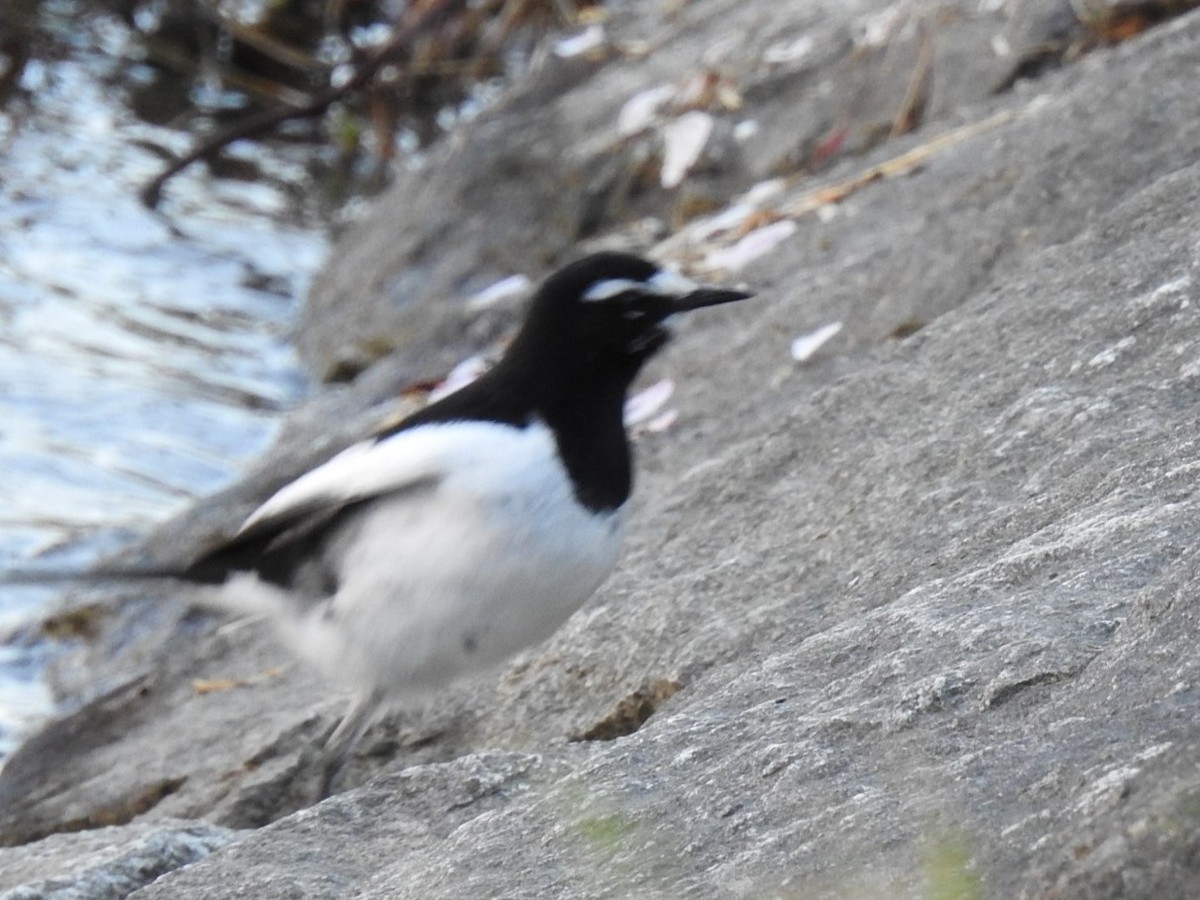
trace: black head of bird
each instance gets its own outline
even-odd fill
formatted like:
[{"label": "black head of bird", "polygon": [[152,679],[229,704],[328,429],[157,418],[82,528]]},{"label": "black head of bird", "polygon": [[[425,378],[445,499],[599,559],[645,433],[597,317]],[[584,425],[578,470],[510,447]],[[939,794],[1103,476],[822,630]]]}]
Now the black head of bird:
[{"label": "black head of bird", "polygon": [[741,291],[702,286],[677,273],[630,253],[606,252],[594,254],[563,267],[547,278],[533,299],[524,324],[505,358],[515,368],[530,371],[539,369],[616,382],[623,392],[644,363],[669,340],[668,322],[674,315],[703,307],[738,301],[751,295]]}]

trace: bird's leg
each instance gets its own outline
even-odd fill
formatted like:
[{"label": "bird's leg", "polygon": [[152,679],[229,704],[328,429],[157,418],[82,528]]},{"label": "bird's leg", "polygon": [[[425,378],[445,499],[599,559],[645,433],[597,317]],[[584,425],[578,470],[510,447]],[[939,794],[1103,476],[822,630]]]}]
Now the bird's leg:
[{"label": "bird's leg", "polygon": [[371,691],[354,699],[338,725],[326,741],[322,753],[322,774],[319,790],[319,799],[324,799],[331,795],[333,779],[339,774],[364,733],[373,720],[381,705],[381,698],[377,692]]}]

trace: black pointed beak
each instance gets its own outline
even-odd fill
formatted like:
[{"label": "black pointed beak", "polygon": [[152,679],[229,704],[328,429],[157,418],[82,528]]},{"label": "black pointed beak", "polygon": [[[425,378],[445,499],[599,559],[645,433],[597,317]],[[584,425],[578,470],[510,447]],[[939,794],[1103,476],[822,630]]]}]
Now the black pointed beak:
[{"label": "black pointed beak", "polygon": [[669,313],[684,312],[710,306],[718,305],[748,299],[754,295],[743,291],[703,287],[682,296],[671,298],[668,304]]}]

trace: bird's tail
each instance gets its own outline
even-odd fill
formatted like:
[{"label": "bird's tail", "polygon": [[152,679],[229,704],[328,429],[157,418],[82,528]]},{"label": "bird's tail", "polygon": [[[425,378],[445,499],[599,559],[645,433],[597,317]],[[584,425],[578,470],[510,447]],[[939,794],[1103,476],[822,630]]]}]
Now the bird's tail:
[{"label": "bird's tail", "polygon": [[[207,570],[194,565],[186,568],[120,568],[101,565],[96,567],[39,566],[0,570],[0,589],[27,587],[65,588],[144,584],[150,582],[174,583],[188,589],[187,599],[193,605],[215,613],[268,620],[285,645],[297,655],[327,670],[335,669],[330,662],[341,654],[341,642],[336,630],[329,627],[321,609],[299,605],[289,592],[259,577],[255,572],[236,572],[218,580]],[[331,676],[336,678],[336,671],[330,671]]]},{"label": "bird's tail", "polygon": [[120,568],[103,566],[88,568],[38,566],[0,571],[0,587],[52,587],[130,585],[149,582],[176,582],[194,589],[190,598],[196,605],[217,612],[270,620],[288,644],[301,645],[309,639],[303,632],[315,630],[316,622],[308,622],[287,591],[261,579],[253,572],[234,573],[220,580],[208,577],[206,569],[197,573],[194,566],[187,568]]},{"label": "bird's tail", "polygon": [[286,591],[260,579],[252,572],[232,574],[223,585],[209,587],[197,593],[199,602],[214,611],[255,618],[269,619],[279,631],[284,632],[285,639],[290,636],[285,633],[294,627],[299,616],[294,603]]},{"label": "bird's tail", "polygon": [[193,597],[193,602],[211,610],[245,617],[265,619],[285,646],[296,656],[323,672],[332,681],[345,683],[347,675],[344,664],[346,657],[345,637],[332,625],[326,601],[313,604],[297,603],[297,597],[287,590],[260,578],[253,571],[231,575],[223,585],[202,587]]},{"label": "bird's tail", "polygon": [[31,567],[0,570],[0,586],[37,586],[54,587],[74,585],[129,583],[169,580],[186,580],[185,573],[179,569],[157,568],[133,568],[127,569],[58,567],[50,566],[35,566]]}]

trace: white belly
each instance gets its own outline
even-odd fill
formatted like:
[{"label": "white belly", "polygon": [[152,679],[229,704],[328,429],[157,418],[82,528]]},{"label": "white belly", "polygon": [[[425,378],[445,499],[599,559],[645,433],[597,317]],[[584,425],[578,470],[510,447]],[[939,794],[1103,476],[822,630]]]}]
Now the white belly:
[{"label": "white belly", "polygon": [[496,426],[499,439],[436,485],[381,498],[367,506],[339,549],[344,553],[337,594],[305,624],[308,637],[300,650],[338,681],[394,699],[425,693],[461,677],[496,666],[520,650],[549,636],[591,595],[616,565],[623,533],[625,507],[598,517],[575,503],[570,482],[557,460],[550,431],[536,424],[524,430]]}]

